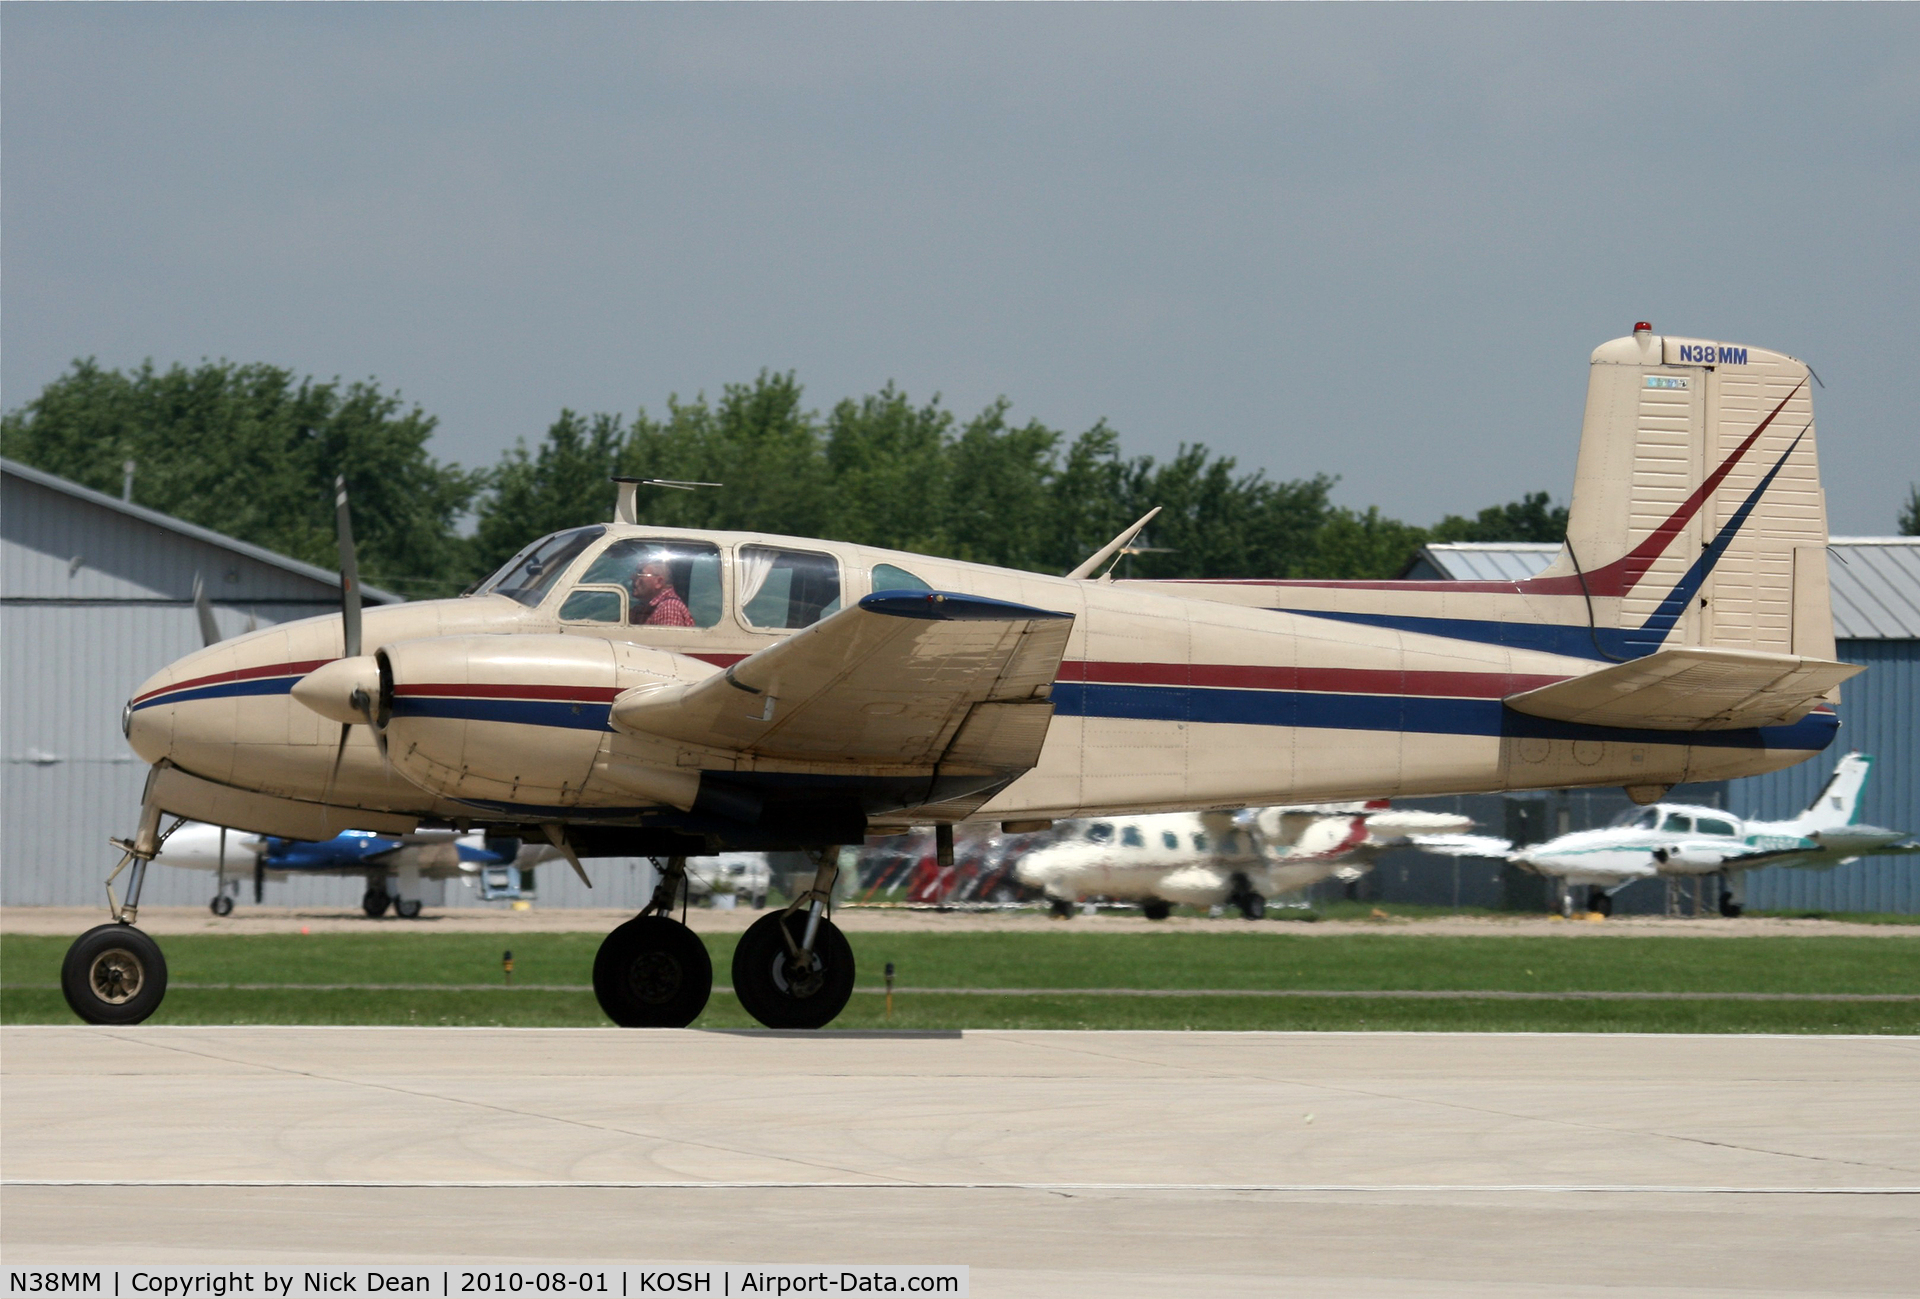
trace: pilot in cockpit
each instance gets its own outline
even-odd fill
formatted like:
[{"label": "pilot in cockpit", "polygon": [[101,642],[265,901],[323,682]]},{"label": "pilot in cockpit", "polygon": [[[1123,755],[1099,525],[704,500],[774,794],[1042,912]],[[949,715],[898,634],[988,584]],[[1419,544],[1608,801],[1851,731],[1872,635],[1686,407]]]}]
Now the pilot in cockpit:
[{"label": "pilot in cockpit", "polygon": [[668,562],[663,559],[650,559],[637,569],[631,583],[630,622],[635,625],[693,627],[696,623],[686,604],[674,587]]}]

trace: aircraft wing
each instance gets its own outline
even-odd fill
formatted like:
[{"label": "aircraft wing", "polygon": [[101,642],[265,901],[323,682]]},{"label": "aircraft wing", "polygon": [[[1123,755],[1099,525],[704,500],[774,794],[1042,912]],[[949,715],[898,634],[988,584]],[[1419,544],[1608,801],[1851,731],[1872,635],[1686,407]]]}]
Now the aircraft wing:
[{"label": "aircraft wing", "polygon": [[1469,834],[1417,834],[1409,836],[1409,842],[1415,847],[1427,852],[1448,856],[1506,858],[1512,850],[1512,841],[1499,837]]},{"label": "aircraft wing", "polygon": [[1036,762],[1053,714],[1050,691],[1074,621],[1071,615],[970,595],[934,592],[891,592],[874,594],[702,681],[631,690],[614,700],[610,720],[619,729],[767,758],[979,774],[1023,770]]},{"label": "aircraft wing", "polygon": [[1789,724],[1808,714],[1834,686],[1864,670],[1861,666],[1793,655],[1689,646],[1662,651],[1507,698],[1505,705],[1521,713],[1568,722],[1674,731],[1739,729]]}]

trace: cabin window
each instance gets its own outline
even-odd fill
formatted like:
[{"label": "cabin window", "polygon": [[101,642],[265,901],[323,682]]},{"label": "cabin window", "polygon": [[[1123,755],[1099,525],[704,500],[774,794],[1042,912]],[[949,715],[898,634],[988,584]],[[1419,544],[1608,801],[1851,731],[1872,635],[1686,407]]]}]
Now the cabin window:
[{"label": "cabin window", "polygon": [[1732,837],[1738,834],[1733,825],[1725,821],[1705,817],[1697,819],[1696,825],[1699,833]]},{"label": "cabin window", "polygon": [[481,594],[500,594],[532,608],[542,601],[560,575],[593,543],[606,533],[605,526],[595,525],[549,535],[528,546],[478,589]]},{"label": "cabin window", "polygon": [[[719,621],[724,607],[720,552],[711,544],[668,539],[632,538],[613,542],[591,563],[561,610],[562,620],[627,623],[634,626],[710,628]],[[623,608],[613,613],[605,597],[611,595]]]},{"label": "cabin window", "polygon": [[807,627],[840,609],[839,563],[830,555],[749,545],[739,550],[736,567],[743,619],[755,628],[788,630]]},{"label": "cabin window", "polygon": [[1682,814],[1669,812],[1661,826],[1663,830],[1691,833],[1694,829],[1693,818]]},{"label": "cabin window", "polygon": [[1121,841],[1123,846],[1137,848],[1145,847],[1142,831],[1136,826],[1129,825],[1123,828]]},{"label": "cabin window", "polygon": [[1660,815],[1657,809],[1647,809],[1639,814],[1633,821],[1634,828],[1647,829],[1653,829],[1657,827]]},{"label": "cabin window", "polygon": [[578,587],[568,595],[560,610],[559,618],[564,621],[622,624],[626,621],[626,606],[625,593],[617,588],[599,588]]},{"label": "cabin window", "polygon": [[1091,842],[1101,844],[1110,842],[1113,837],[1113,827],[1107,823],[1094,823],[1087,828],[1085,837]]},{"label": "cabin window", "polygon": [[917,576],[895,565],[882,563],[875,566],[872,571],[872,591],[876,593],[887,591],[909,590],[914,591],[929,591],[933,589],[931,585]]},{"label": "cabin window", "polygon": [[1170,850],[1177,850],[1179,846],[1179,838],[1176,832],[1170,831],[1163,831],[1162,836],[1163,846]]},{"label": "cabin window", "polygon": [[1208,850],[1208,839],[1206,834],[1202,833],[1195,833],[1192,837],[1192,846],[1197,851],[1204,852]]}]

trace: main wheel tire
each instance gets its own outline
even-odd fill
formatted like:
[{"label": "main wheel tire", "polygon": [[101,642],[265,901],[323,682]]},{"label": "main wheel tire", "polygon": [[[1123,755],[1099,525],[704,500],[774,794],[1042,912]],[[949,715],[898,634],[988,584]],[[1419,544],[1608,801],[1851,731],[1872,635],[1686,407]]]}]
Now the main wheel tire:
[{"label": "main wheel tire", "polygon": [[1244,918],[1250,920],[1262,920],[1266,913],[1266,899],[1260,894],[1253,892],[1246,892],[1238,901],[1239,908]]},{"label": "main wheel tire", "polygon": [[145,933],[127,924],[109,923],[87,931],[71,945],[62,963],[61,982],[63,994],[73,1012],[86,1023],[109,1025],[137,1024],[152,1016],[164,998],[168,976],[166,962],[157,943]]},{"label": "main wheel tire", "polygon": [[1076,904],[1069,899],[1049,899],[1049,910],[1051,915],[1060,918],[1072,918],[1076,913]]},{"label": "main wheel tire", "polygon": [[393,906],[396,916],[406,919],[416,919],[421,915],[423,903],[418,899],[405,899],[396,897],[393,901]]},{"label": "main wheel tire", "polygon": [[686,1027],[701,1015],[710,997],[713,978],[711,959],[701,938],[684,924],[663,916],[645,916],[627,922],[610,933],[598,949],[593,968],[593,988],[603,1012],[620,1027]]},{"label": "main wheel tire", "polygon": [[1141,903],[1141,909],[1145,918],[1151,921],[1161,921],[1167,919],[1171,913],[1171,904],[1161,899],[1150,899]]},{"label": "main wheel tire", "polygon": [[232,898],[224,894],[218,894],[210,901],[210,909],[212,914],[218,917],[224,917],[230,915],[234,908],[234,904]]},{"label": "main wheel tire", "polygon": [[1613,912],[1613,898],[1599,888],[1594,888],[1589,891],[1588,907],[1591,912],[1604,916],[1611,916]]},{"label": "main wheel tire", "polygon": [[731,970],[734,989],[743,1008],[764,1026],[777,1029],[820,1028],[833,1021],[846,1005],[854,988],[855,966],[852,949],[843,933],[829,919],[820,919],[811,961],[805,968],[796,963],[779,927],[784,923],[796,946],[804,938],[808,917],[804,912],[770,914],[756,921],[743,934],[736,947]]},{"label": "main wheel tire", "polygon": [[379,918],[385,913],[392,901],[392,897],[382,888],[369,888],[363,896],[362,905],[366,915],[370,918]]},{"label": "main wheel tire", "polygon": [[1726,918],[1739,918],[1743,914],[1744,908],[1742,904],[1734,901],[1730,892],[1723,892],[1719,900],[1719,913]]}]

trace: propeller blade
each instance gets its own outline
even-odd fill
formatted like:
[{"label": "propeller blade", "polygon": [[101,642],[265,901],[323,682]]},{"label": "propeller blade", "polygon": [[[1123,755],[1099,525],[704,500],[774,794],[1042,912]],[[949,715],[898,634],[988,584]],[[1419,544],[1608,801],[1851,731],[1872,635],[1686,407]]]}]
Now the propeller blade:
[{"label": "propeller blade", "polygon": [[328,812],[331,806],[331,796],[349,738],[352,723],[346,723],[341,726],[340,735],[335,757],[323,790],[323,796],[321,801],[323,826],[328,825]]},{"label": "propeller blade", "polygon": [[265,857],[264,853],[256,858],[253,882],[254,901],[257,906],[263,902],[265,871]]},{"label": "propeller blade", "polygon": [[341,582],[344,643],[344,657],[353,658],[361,655],[361,594],[346,482],[343,474],[336,477],[336,513]]},{"label": "propeller blade", "polygon": [[219,631],[213,613],[210,602],[207,598],[202,574],[196,570],[193,587],[193,602],[197,615],[204,646],[211,646],[223,639]]}]

